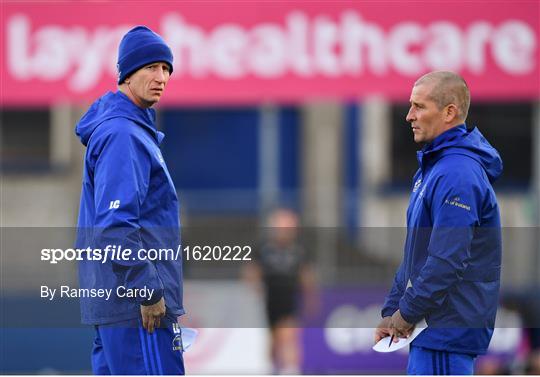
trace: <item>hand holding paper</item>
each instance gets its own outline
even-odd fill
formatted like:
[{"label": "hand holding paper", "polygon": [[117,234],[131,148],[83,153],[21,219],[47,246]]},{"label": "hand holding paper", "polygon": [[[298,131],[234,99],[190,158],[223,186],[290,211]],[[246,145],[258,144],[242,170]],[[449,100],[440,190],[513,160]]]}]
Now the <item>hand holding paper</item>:
[{"label": "hand holding paper", "polygon": [[402,348],[410,344],[427,326],[425,320],[418,323],[411,334],[408,338],[399,338],[399,342],[393,342],[390,335],[382,339],[371,348],[377,352],[382,352],[384,353],[389,352],[393,352]]},{"label": "hand holding paper", "polygon": [[392,316],[390,321],[391,333],[397,337],[403,338],[410,335],[414,329],[415,325],[406,321],[402,316],[400,310],[396,310]]}]

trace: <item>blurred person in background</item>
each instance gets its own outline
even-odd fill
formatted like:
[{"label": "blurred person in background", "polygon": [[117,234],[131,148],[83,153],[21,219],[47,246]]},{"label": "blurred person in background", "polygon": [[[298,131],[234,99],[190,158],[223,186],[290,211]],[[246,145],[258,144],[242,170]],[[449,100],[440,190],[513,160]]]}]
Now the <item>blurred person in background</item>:
[{"label": "blurred person in background", "polygon": [[516,374],[531,374],[536,375],[540,374],[540,290],[538,286],[531,286],[522,288],[510,289],[506,289],[501,296],[501,302],[502,306],[517,313],[521,319],[522,335],[521,343],[518,349],[515,358],[511,364],[505,367],[509,369]]},{"label": "blurred person in background", "polygon": [[531,375],[540,375],[540,350],[536,349],[528,355],[525,371],[526,374]]},{"label": "blurred person in background", "polygon": [[[76,127],[76,133],[87,148],[85,158],[83,184],[78,225],[78,247],[104,250],[108,244],[133,250],[132,258],[123,259],[110,257],[105,262],[88,260],[81,261],[79,267],[80,287],[86,289],[112,289],[112,298],[81,298],[82,323],[96,326],[92,355],[92,366],[94,374],[184,374],[182,347],[177,317],[184,313],[182,301],[182,260],[149,260],[135,253],[141,248],[176,247],[179,243],[179,210],[176,191],[159,148],[164,135],[156,129],[154,105],[161,99],[173,69],[173,54],[161,37],[146,27],[138,25],[125,34],[118,47],[118,91],[107,93],[93,103]],[[118,286],[141,294],[135,297],[123,297],[115,293]]]},{"label": "blurred person in background", "polygon": [[248,265],[245,270],[245,275],[248,281],[264,293],[266,314],[271,333],[270,356],[275,374],[301,374],[302,357],[300,324],[299,317],[303,308],[307,314],[313,314],[316,309],[315,282],[315,275],[306,252],[298,240],[299,219],[295,212],[284,208],[279,208],[270,213],[267,223],[268,238],[255,255],[254,262]]},{"label": "blurred person in background", "polygon": [[475,356],[486,353],[493,331],[498,302],[502,248],[499,210],[492,184],[502,173],[502,162],[498,153],[475,127],[465,124],[470,104],[469,88],[461,76],[451,72],[438,71],[425,74],[414,85],[410,99],[410,109],[406,117],[412,128],[415,142],[424,145],[418,153],[419,168],[415,175],[407,215],[407,234],[404,249],[404,258],[396,274],[392,288],[382,308],[382,320],[375,332],[375,342],[393,334],[395,340],[409,336],[417,323],[424,318],[429,326],[411,343],[407,374],[473,374]]}]

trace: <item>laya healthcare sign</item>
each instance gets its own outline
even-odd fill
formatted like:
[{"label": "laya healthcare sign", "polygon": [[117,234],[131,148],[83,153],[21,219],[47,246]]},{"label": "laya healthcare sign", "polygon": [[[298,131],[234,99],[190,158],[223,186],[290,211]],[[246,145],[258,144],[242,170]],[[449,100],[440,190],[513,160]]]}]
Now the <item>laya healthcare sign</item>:
[{"label": "laya healthcare sign", "polygon": [[415,1],[251,2],[229,1],[203,2],[145,2],[81,1],[35,2],[3,1],[1,24],[1,102],[3,106],[27,104],[45,105],[60,102],[76,103],[88,101],[115,87],[117,47],[121,36],[134,25],[144,24],[161,34],[171,47],[175,57],[174,72],[163,100],[165,104],[252,103],[264,101],[295,102],[322,98],[350,99],[378,95],[394,100],[407,100],[411,86],[416,78],[427,71],[444,69],[458,71],[466,78],[476,99],[540,99],[539,45],[540,2],[536,1],[482,1]]}]

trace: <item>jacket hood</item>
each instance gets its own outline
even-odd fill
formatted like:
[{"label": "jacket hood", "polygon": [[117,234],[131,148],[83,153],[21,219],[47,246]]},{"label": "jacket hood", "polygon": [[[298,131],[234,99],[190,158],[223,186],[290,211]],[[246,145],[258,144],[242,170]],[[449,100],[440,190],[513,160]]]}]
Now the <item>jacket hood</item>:
[{"label": "jacket hood", "polygon": [[75,127],[75,131],[81,142],[85,146],[87,146],[90,138],[96,129],[105,121],[115,118],[126,118],[145,128],[160,144],[164,135],[155,128],[155,109],[143,109],[135,105],[124,93],[118,91],[114,93],[109,92],[104,95],[95,101],[83,116]]},{"label": "jacket hood", "polygon": [[502,160],[498,152],[486,139],[476,127],[468,128],[466,124],[462,124],[447,131],[440,135],[432,142],[424,147],[418,154],[418,159],[421,167],[432,160],[436,161],[445,156],[451,154],[460,154],[468,156],[477,161],[483,168],[487,175],[490,182],[493,182],[501,176],[503,169],[503,165]]}]

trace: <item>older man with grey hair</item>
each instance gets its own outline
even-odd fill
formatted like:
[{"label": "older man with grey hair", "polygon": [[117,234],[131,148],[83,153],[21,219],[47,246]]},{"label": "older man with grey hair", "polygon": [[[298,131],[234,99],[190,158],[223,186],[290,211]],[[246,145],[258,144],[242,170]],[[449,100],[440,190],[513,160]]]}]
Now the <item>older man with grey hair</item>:
[{"label": "older man with grey hair", "polygon": [[411,124],[414,141],[423,145],[417,153],[419,167],[412,181],[410,202],[407,212],[407,233],[404,249],[404,257],[382,309],[382,320],[375,332],[375,342],[389,335],[389,342],[409,336],[417,323],[424,318],[429,326],[411,344],[407,374],[473,374],[473,365],[475,357],[486,352],[493,332],[498,300],[502,248],[499,210],[492,184],[502,173],[502,162],[498,153],[475,127],[470,127],[465,123],[470,105],[469,88],[462,77],[452,72],[440,71],[426,74],[415,82],[410,99],[410,109],[405,119]]}]

